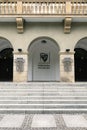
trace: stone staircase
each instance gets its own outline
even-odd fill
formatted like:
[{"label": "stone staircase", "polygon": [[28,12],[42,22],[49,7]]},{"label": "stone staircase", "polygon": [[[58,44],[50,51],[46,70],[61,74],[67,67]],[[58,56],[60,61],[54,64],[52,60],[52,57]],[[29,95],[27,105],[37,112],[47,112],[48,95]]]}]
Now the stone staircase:
[{"label": "stone staircase", "polygon": [[0,85],[0,113],[22,113],[55,113],[80,112],[87,112],[87,83],[67,83],[49,82],[31,82],[21,83],[1,82]]}]

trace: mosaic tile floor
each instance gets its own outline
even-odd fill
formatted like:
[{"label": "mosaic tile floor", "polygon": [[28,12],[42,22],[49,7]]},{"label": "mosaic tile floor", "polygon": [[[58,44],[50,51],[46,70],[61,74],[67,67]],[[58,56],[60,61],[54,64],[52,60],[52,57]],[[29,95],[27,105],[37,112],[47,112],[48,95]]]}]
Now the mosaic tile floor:
[{"label": "mosaic tile floor", "polygon": [[0,130],[87,130],[87,114],[0,114]]}]

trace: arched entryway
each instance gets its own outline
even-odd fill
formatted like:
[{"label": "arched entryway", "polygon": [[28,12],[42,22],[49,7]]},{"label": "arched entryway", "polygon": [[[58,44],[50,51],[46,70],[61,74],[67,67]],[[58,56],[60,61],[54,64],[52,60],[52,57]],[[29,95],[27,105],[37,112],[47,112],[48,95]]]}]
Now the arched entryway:
[{"label": "arched entryway", "polygon": [[87,38],[82,38],[84,39],[79,40],[75,47],[75,81],[87,81]]},{"label": "arched entryway", "polygon": [[29,68],[28,77],[28,81],[59,81],[60,77],[59,70],[59,47],[56,42],[52,39],[47,37],[41,37],[39,38],[38,38],[33,41],[32,42],[29,47],[28,49],[29,55]]},{"label": "arched entryway", "polygon": [[4,38],[0,37],[0,81],[12,81],[13,79],[13,50],[12,46],[8,40]]}]

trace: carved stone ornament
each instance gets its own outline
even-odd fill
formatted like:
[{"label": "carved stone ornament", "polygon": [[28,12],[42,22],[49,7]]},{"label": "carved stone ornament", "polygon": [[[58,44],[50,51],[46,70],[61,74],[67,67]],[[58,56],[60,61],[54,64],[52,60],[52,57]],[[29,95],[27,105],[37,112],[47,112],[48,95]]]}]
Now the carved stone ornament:
[{"label": "carved stone ornament", "polygon": [[16,18],[17,27],[18,33],[23,33],[23,25],[24,21],[23,18]]},{"label": "carved stone ornament", "polygon": [[72,63],[74,61],[70,58],[64,58],[63,60],[64,66],[64,70],[65,72],[69,72],[72,71]]},{"label": "carved stone ornament", "polygon": [[22,58],[18,58],[15,60],[16,66],[17,73],[18,72],[23,72],[24,70],[24,64],[25,60]]},{"label": "carved stone ornament", "polygon": [[64,23],[64,33],[70,33],[71,29],[71,26],[72,18],[65,18]]}]

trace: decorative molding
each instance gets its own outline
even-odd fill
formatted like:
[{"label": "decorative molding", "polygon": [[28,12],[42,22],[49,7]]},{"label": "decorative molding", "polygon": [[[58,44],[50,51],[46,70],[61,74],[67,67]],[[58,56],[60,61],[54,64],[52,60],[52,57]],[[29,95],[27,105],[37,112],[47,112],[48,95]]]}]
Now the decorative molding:
[{"label": "decorative molding", "polygon": [[23,18],[16,18],[17,28],[18,33],[23,33],[23,22],[24,22]]},{"label": "decorative molding", "polygon": [[59,55],[74,55],[75,54],[74,50],[73,52],[60,52]]},{"label": "decorative molding", "polygon": [[64,23],[64,33],[70,33],[71,29],[71,25],[72,19],[71,17],[69,18],[65,18]]},{"label": "decorative molding", "polygon": [[22,53],[17,52],[13,52],[14,55],[29,55],[29,53],[27,52],[20,52]]},{"label": "decorative molding", "polygon": [[72,70],[72,65],[73,59],[69,57],[65,57],[62,61],[62,62],[64,66],[64,71],[67,72],[71,72]]},{"label": "decorative molding", "polygon": [[19,57],[18,58],[17,57],[15,61],[16,65],[16,71],[19,72],[23,72],[24,70],[24,64],[25,60],[23,58]]}]

